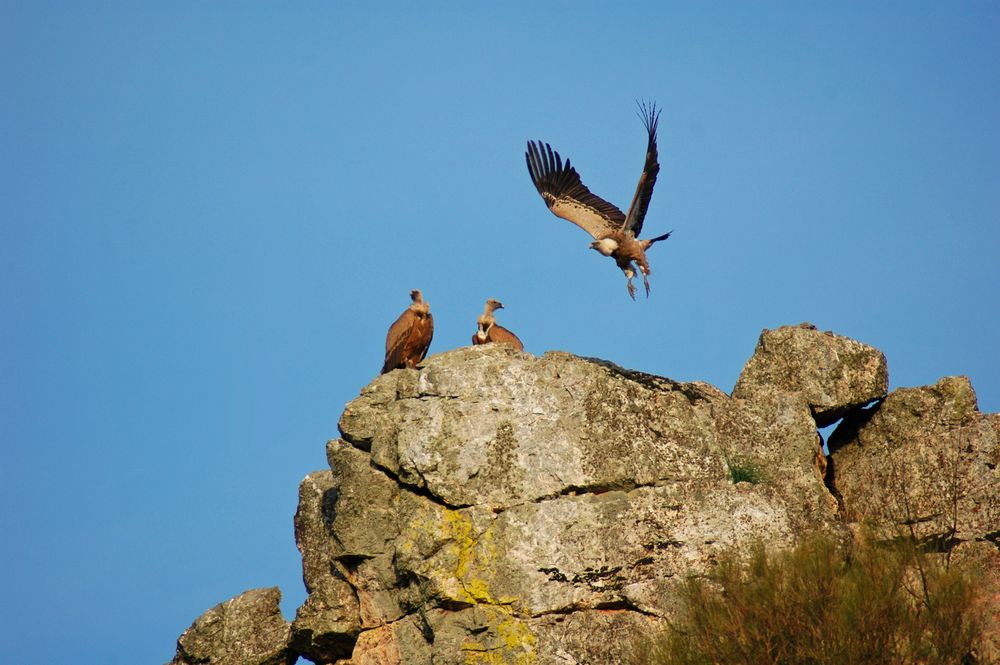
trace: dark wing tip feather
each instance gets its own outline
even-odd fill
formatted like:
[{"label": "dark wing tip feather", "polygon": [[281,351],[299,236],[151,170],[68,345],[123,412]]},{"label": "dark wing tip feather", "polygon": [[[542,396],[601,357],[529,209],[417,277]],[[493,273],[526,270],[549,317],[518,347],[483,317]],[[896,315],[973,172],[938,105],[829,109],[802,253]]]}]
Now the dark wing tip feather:
[{"label": "dark wing tip feather", "polygon": [[533,182],[540,193],[553,193],[553,190],[558,190],[568,176],[571,180],[579,179],[567,158],[564,163],[558,152],[545,142],[529,140],[527,143],[526,162]]},{"label": "dark wing tip feather", "polygon": [[545,170],[542,153],[538,144],[529,140],[527,144],[526,160],[531,178],[536,187],[541,194],[542,191],[542,182]]},{"label": "dark wing tip feather", "polygon": [[[558,152],[553,150],[550,145],[546,145],[547,150],[549,155],[550,165],[554,163],[554,171],[561,172],[563,169],[562,159]],[[554,156],[554,162],[552,161]]]},{"label": "dark wing tip feather", "polygon": [[643,122],[648,134],[647,151],[643,169],[636,191],[626,217],[624,228],[631,229],[636,237],[640,234],[660,167],[658,162],[657,137],[657,129],[660,112],[655,103],[636,100],[637,107],[637,114]]},{"label": "dark wing tip feather", "polygon": [[657,109],[655,102],[651,102],[641,101],[637,99],[636,102],[638,108],[637,113],[648,132],[651,142],[655,142],[659,116],[662,109]]},{"label": "dark wing tip feather", "polygon": [[538,183],[538,174],[535,165],[535,160],[534,156],[536,149],[532,141],[527,141],[527,149],[525,155],[526,163],[530,176],[537,189]]}]

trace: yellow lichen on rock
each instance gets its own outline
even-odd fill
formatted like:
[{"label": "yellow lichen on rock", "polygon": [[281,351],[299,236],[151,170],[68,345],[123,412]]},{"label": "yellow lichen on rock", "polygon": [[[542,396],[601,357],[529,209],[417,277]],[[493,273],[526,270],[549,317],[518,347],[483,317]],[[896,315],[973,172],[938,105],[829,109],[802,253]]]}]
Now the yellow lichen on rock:
[{"label": "yellow lichen on rock", "polygon": [[536,662],[536,637],[524,621],[515,616],[511,605],[516,598],[496,594],[490,586],[496,575],[495,564],[499,555],[491,526],[479,533],[471,515],[466,512],[436,506],[411,517],[397,545],[397,555],[407,558],[407,565],[435,584],[435,591],[443,599],[469,606],[477,618],[476,623],[482,628],[462,642],[464,662],[477,665],[530,665]]},{"label": "yellow lichen on rock", "polygon": [[468,593],[478,604],[501,605],[508,605],[516,601],[517,597],[504,595],[498,596],[491,590],[489,581],[496,578],[496,564],[499,554],[494,541],[492,525],[476,537],[472,537],[470,532],[468,537],[460,543],[460,548],[456,570],[456,576]]},{"label": "yellow lichen on rock", "polygon": [[532,665],[537,662],[536,646],[538,640],[526,623],[513,615],[509,607],[496,606],[482,609],[487,612],[485,619],[487,629],[473,639],[468,637],[462,645],[465,665]]},{"label": "yellow lichen on rock", "polygon": [[498,555],[491,528],[479,534],[471,516],[461,511],[448,509],[437,505],[429,506],[425,505],[413,513],[408,523],[402,530],[395,547],[396,555],[407,567],[434,584],[436,593],[447,600],[470,605],[487,605],[508,604],[517,599],[505,596],[498,598],[491,592],[490,581],[495,575],[495,563]]}]

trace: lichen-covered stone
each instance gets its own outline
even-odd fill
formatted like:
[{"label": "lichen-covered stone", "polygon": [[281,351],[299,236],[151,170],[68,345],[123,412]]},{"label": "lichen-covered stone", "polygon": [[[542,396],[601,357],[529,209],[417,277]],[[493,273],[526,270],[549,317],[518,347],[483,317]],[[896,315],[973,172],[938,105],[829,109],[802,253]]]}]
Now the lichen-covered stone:
[{"label": "lichen-covered stone", "polygon": [[197,619],[178,639],[176,656],[171,663],[177,665],[292,665],[299,656],[289,647],[290,625],[283,619],[279,605],[281,596],[278,587],[251,590],[213,607]]},{"label": "lichen-covered stone", "polygon": [[732,393],[735,398],[753,400],[782,395],[799,394],[811,408],[818,426],[823,427],[834,423],[849,412],[884,396],[888,387],[888,373],[886,359],[879,350],[857,341],[828,332],[820,332],[811,323],[762,331],[753,355],[744,368]]},{"label": "lichen-covered stone", "polygon": [[890,535],[902,528],[922,538],[965,541],[985,538],[1000,539],[1000,473],[996,467],[1000,450],[1000,430],[997,416],[979,414],[975,393],[966,377],[945,377],[932,386],[896,389],[878,406],[845,419],[830,438],[829,445],[835,465],[835,483],[851,519],[870,521]]},{"label": "lichen-covered stone", "polygon": [[[378,378],[347,406],[340,424],[343,438],[327,446],[337,496],[328,522],[334,566],[351,586],[360,606],[361,627],[350,663],[573,663],[616,662],[642,630],[662,628],[675,610],[673,588],[686,575],[708,571],[721,551],[762,540],[777,547],[792,545],[798,534],[815,529],[837,529],[834,501],[813,466],[818,433],[808,404],[798,396],[776,395],[753,401],[734,399],[705,383],[680,383],[557,351],[538,358],[500,346],[483,346],[432,356],[420,369],[394,371]],[[758,469],[759,483],[732,483],[730,466],[738,462]]]},{"label": "lichen-covered stone", "polygon": [[[687,576],[709,573],[720,554],[758,543],[785,549],[815,529],[846,536],[845,520],[868,519],[890,536],[909,529],[959,560],[991,568],[983,587],[989,630],[982,657],[995,660],[1000,646],[1000,579],[996,546],[1000,539],[1000,415],[980,414],[968,380],[949,377],[930,387],[896,390],[875,407],[860,408],[885,396],[887,376],[884,356],[872,347],[804,325],[764,332],[731,397],[704,382],[681,383],[556,351],[539,358],[502,345],[487,345],[431,356],[420,368],[393,371],[374,380],[342,413],[339,438],[326,446],[330,470],[311,474],[302,482],[295,526],[308,596],[290,630],[277,609],[277,589],[249,592],[206,613],[179,639],[177,663],[291,663],[298,653],[317,663],[342,665],[559,664],[623,663],[643,637],[663,630],[678,612],[677,588]],[[836,463],[828,467],[816,427],[845,419],[829,441]]]},{"label": "lichen-covered stone", "polygon": [[533,619],[530,623],[532,630],[546,637],[537,646],[537,662],[552,665],[576,665],[617,664],[633,662],[632,655],[642,646],[642,641],[636,637],[656,635],[668,629],[668,624],[664,619],[625,609],[607,608],[594,610],[585,610],[563,615],[548,615]]}]

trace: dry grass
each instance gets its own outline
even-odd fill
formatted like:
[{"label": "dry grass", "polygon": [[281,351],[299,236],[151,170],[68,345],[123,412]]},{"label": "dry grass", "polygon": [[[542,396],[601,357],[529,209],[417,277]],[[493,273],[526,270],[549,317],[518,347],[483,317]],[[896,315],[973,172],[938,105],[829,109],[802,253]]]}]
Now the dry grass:
[{"label": "dry grass", "polygon": [[692,578],[684,584],[681,595],[687,613],[667,634],[636,649],[635,665],[723,664],[896,665],[926,665],[976,663],[972,655],[982,630],[982,613],[977,606],[974,572],[956,567],[945,556],[923,553],[908,539],[876,544],[869,538],[847,548],[827,538],[816,536],[787,552],[768,554],[762,546],[755,547],[747,563],[726,556],[709,578]]}]

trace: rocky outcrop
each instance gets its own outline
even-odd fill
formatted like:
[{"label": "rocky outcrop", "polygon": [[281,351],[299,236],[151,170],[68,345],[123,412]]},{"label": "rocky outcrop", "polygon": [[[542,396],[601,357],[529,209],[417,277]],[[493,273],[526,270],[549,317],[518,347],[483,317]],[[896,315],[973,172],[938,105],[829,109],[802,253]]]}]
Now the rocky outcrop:
[{"label": "rocky outcrop", "polygon": [[744,368],[733,391],[733,397],[754,400],[779,395],[798,395],[808,403],[820,428],[831,425],[848,413],[884,396],[888,387],[888,370],[885,356],[874,347],[828,332],[819,333],[811,323],[765,331],[761,334],[755,352]]},{"label": "rocky outcrop", "polygon": [[[731,396],[704,382],[683,383],[556,351],[537,357],[499,344],[460,349],[429,357],[420,368],[393,371],[374,380],[342,413],[339,438],[327,443],[329,469],[309,474],[301,485],[295,528],[308,595],[281,644],[314,662],[353,665],[505,663],[570,664],[623,662],[637,637],[664,628],[675,613],[676,586],[687,577],[710,571],[719,553],[759,542],[783,549],[813,530],[848,537],[850,520],[869,519],[881,524],[889,538],[901,527],[985,567],[998,561],[998,416],[979,414],[968,381],[948,378],[931,387],[887,392],[888,374],[884,356],[873,347],[805,325],[764,331]],[[836,464],[828,467],[817,429],[844,418],[829,441]],[[906,488],[904,512],[883,493],[899,486]],[[1000,627],[1000,591],[990,609]]]},{"label": "rocky outcrop", "polygon": [[[295,517],[296,542],[302,556],[304,584],[309,595],[306,601],[298,610],[293,625],[292,645],[298,653],[316,662],[330,662],[350,655],[361,628],[354,589],[346,579],[347,569],[335,556],[339,553],[332,528],[332,517],[338,510],[342,512],[351,504],[352,496],[341,497],[332,472],[328,470],[311,473],[300,485],[298,510]],[[366,497],[372,501],[378,501],[379,497],[373,485],[366,488]],[[342,478],[345,471],[342,467],[338,467]]]},{"label": "rocky outcrop", "polygon": [[979,413],[973,388],[966,377],[945,377],[932,386],[894,390],[879,406],[850,415],[835,431],[828,442],[835,465],[836,484],[852,521],[868,520],[888,536],[905,528],[921,539],[937,541],[942,548],[958,542],[981,540],[1000,541],[1000,473],[996,470],[1000,459],[1000,416]]},{"label": "rocky outcrop", "polygon": [[[822,367],[851,377],[799,370],[796,385],[791,360],[781,375],[789,384],[752,391],[750,385],[769,386],[766,370],[747,373],[743,394],[734,398],[703,382],[681,383],[556,351],[539,358],[498,345],[462,349],[431,357],[421,369],[393,372],[377,379],[347,406],[340,423],[342,438],[327,445],[332,476],[309,476],[303,485],[299,515],[323,516],[298,520],[300,544],[326,539],[324,566],[305,565],[307,584],[316,588],[305,607],[323,608],[295,619],[295,644],[333,644],[337,648],[311,652],[316,662],[334,662],[352,641],[351,663],[585,663],[621,661],[636,635],[663,627],[673,611],[673,587],[687,575],[705,572],[722,549],[759,540],[788,547],[802,532],[839,529],[835,504],[814,464],[818,443],[816,414],[845,410],[883,395],[886,373],[881,353],[854,341],[797,328],[788,335],[800,344],[799,362],[808,362],[808,347],[838,360]],[[754,467],[762,481],[733,483],[734,467]],[[325,587],[312,580],[312,570],[327,570]],[[762,341],[767,357],[759,366],[781,359]]]},{"label": "rocky outcrop", "polygon": [[176,655],[170,665],[290,665],[298,660],[298,654],[289,648],[290,625],[283,619],[279,606],[281,595],[277,587],[251,590],[213,607],[196,620],[178,639]]}]

